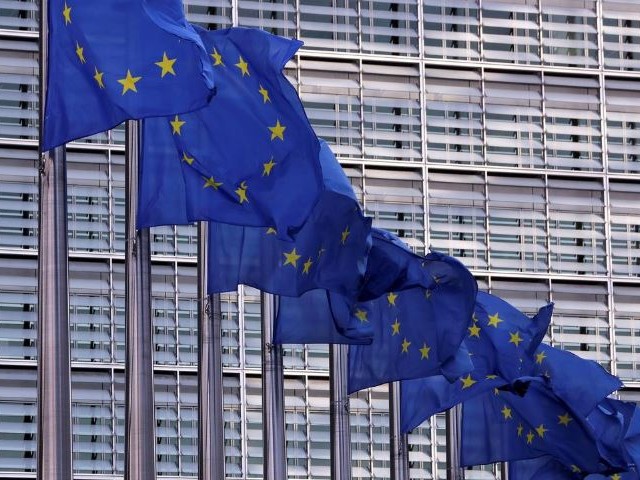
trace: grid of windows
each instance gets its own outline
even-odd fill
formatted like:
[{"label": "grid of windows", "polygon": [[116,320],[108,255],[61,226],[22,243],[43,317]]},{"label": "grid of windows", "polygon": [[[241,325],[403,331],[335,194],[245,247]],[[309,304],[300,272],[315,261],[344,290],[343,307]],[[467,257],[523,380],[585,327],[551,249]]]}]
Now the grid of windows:
[{"label": "grid of windows", "polygon": [[[475,273],[481,289],[489,289],[529,314],[548,301],[555,301],[555,315],[546,340],[600,363],[628,382],[623,397],[638,401],[640,384],[640,143],[640,4],[627,0],[281,0],[184,0],[189,20],[211,29],[244,25],[303,40],[305,45],[285,71],[299,92],[316,133],[331,144],[373,224],[396,233],[418,252],[434,249],[456,256]],[[74,466],[77,478],[121,479],[124,462],[124,129],[120,127],[68,145],[70,332],[72,362]],[[36,390],[37,118],[38,96],[37,2],[5,1],[0,12],[0,301],[0,479],[35,478]],[[159,476],[193,479],[197,472],[197,360],[196,227],[159,227],[151,230],[157,469]],[[222,296],[226,477],[251,480],[262,477],[262,460],[259,293],[249,287]],[[289,478],[330,478],[329,451],[328,348],[322,345],[289,345],[284,348],[286,439]],[[354,479],[389,478],[389,424],[386,385],[351,396],[351,425]],[[446,477],[444,416],[438,415],[409,434],[410,478],[433,479]],[[470,470],[468,479],[494,479],[495,467]]]}]

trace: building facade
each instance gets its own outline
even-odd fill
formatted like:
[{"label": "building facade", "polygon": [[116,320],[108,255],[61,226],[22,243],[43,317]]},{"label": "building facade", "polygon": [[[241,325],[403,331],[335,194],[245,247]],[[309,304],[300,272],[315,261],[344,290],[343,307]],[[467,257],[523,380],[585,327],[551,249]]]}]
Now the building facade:
[{"label": "building facade", "polygon": [[[555,301],[555,313],[547,341],[598,362],[623,379],[628,387],[622,398],[640,399],[633,389],[640,386],[640,28],[640,3],[634,0],[185,0],[189,20],[212,29],[236,25],[256,27],[306,42],[285,72],[299,92],[316,133],[332,145],[373,224],[398,234],[419,253],[431,248],[456,256],[472,270],[482,289],[488,289],[529,313],[548,301]],[[72,365],[74,465],[75,479],[122,479],[124,460],[124,129],[117,129],[68,145],[70,316]],[[6,0],[0,6],[0,479],[36,478],[36,334],[38,55],[36,1]],[[157,472],[165,479],[187,479],[197,475],[196,228],[186,226],[152,228]],[[224,385],[226,469],[228,479],[259,479],[262,475],[260,344],[260,307],[258,291],[243,288],[223,296]],[[289,478],[329,479],[329,418],[328,347],[285,346],[286,434]],[[351,434],[354,479],[389,478],[389,427],[386,385],[351,396]],[[409,435],[411,479],[445,478],[444,418],[436,417]],[[467,478],[493,479],[492,468],[470,471]]]}]

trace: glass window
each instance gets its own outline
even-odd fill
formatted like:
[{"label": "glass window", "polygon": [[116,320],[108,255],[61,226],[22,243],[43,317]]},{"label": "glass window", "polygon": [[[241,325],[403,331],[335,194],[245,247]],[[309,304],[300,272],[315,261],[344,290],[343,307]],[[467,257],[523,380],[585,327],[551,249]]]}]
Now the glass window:
[{"label": "glass window", "polygon": [[473,60],[479,59],[479,12],[477,0],[423,0],[424,35],[424,54],[426,58]]}]

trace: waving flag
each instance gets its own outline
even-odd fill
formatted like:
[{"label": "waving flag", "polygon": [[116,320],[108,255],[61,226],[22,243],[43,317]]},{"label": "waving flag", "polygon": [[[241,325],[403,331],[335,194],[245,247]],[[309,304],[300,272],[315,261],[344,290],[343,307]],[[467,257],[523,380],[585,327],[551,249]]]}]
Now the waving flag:
[{"label": "waving flag", "polygon": [[178,0],[155,2],[147,0],[105,0],[92,2],[73,0],[49,0],[49,41],[47,92],[44,119],[43,149],[47,150],[70,141],[110,129],[127,119],[137,119],[151,116],[179,114],[201,108],[209,102],[213,93],[213,73],[204,45],[197,33],[185,20],[182,2]]},{"label": "waving flag", "polygon": [[327,144],[323,142],[319,159],[324,177],[324,189],[308,220],[296,235],[293,241],[279,238],[275,227],[245,227],[220,223],[210,223],[209,234],[209,260],[208,289],[210,293],[233,290],[240,284],[246,284],[274,294],[289,296],[298,296],[307,291],[315,289],[325,289],[352,298],[358,293],[366,267],[366,256],[371,244],[370,219],[363,216],[347,178]]},{"label": "waving flag", "polygon": [[523,375],[533,374],[534,351],[542,339],[549,325],[553,308],[552,304],[542,307],[536,316],[530,318],[500,298],[484,292],[478,292],[472,324],[468,327],[464,344],[471,354],[473,370],[453,383],[441,376],[403,381],[401,385],[401,427],[404,432],[411,430],[428,418],[474,396],[503,387],[515,381]]},{"label": "waving flag", "polygon": [[452,379],[471,369],[468,353],[461,355],[460,347],[471,319],[477,290],[475,279],[463,265],[451,257],[433,252],[423,257],[413,254],[397,238],[387,233],[377,232],[369,258],[365,282],[359,298],[361,302],[352,307],[351,315],[373,327],[373,339],[371,345],[352,345],[349,349],[349,363],[348,388],[350,392],[392,381],[441,374]]},{"label": "waving flag", "polygon": [[198,28],[216,78],[216,96],[207,107],[188,114],[145,120],[143,127],[139,197],[138,227],[168,224],[183,224],[202,219],[236,225],[273,228],[278,238],[291,239],[300,230],[325,188],[319,157],[320,145],[310,125],[296,91],[281,71],[302,43],[254,29],[236,28],[208,32]]},{"label": "waving flag", "polygon": [[463,403],[461,433],[461,464],[464,466],[532,458],[547,454],[552,455],[568,468],[585,473],[598,473],[606,469],[601,460],[593,430],[583,417],[577,414],[553,393],[544,380],[540,377],[532,378],[526,392],[523,397],[507,391],[489,392],[467,400]]}]

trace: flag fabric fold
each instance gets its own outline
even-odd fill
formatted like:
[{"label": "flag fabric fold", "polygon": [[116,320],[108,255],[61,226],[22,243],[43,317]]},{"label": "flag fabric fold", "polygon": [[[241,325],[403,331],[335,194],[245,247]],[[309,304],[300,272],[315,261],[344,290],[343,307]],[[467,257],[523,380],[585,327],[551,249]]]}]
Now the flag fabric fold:
[{"label": "flag fabric fold", "polygon": [[[409,250],[399,238],[388,232],[372,227],[371,232],[372,243],[368,253],[366,270],[360,287],[355,298],[326,290],[310,291],[299,297],[282,297],[276,321],[274,340],[277,343],[353,343],[368,344],[372,342],[373,324],[353,314],[354,306],[358,299],[374,299],[391,290],[419,284],[423,279],[420,263],[416,261],[419,257]],[[366,341],[357,341],[347,331],[356,332],[359,339],[366,338]]]},{"label": "flag fabric fold", "polygon": [[629,453],[628,447],[631,442],[626,441],[625,436],[631,424],[636,408],[635,404],[611,398],[604,398],[586,418],[593,431],[596,438],[601,457],[613,468],[626,470],[629,465],[634,463],[633,458]]},{"label": "flag fabric fold", "polygon": [[206,106],[213,94],[213,71],[203,43],[193,27],[186,21],[181,0],[154,2],[147,0],[111,0],[99,2],[83,2],[75,0],[50,0],[49,5],[49,49],[47,63],[48,72],[42,148],[47,150],[82,137],[109,130],[125,120],[187,112]]},{"label": "flag fabric fold", "polygon": [[320,289],[316,289],[304,293],[299,297],[291,297],[281,296],[275,321],[273,341],[277,344],[370,344],[373,336],[373,329],[371,323],[359,321],[356,317],[351,315],[348,305],[341,295]]},{"label": "flag fabric fold", "polygon": [[435,376],[404,381],[401,384],[401,428],[403,432],[412,430],[429,417],[445,410],[467,399],[504,386],[513,382],[523,375],[531,375],[534,371],[534,361],[533,352],[538,346],[548,328],[554,304],[543,306],[534,317],[530,318],[500,298],[485,292],[478,292],[471,324],[467,329],[466,336],[463,343],[470,353],[473,370],[451,383],[443,376]]},{"label": "flag fabric fold", "polygon": [[572,353],[542,343],[536,350],[534,375],[544,376],[548,378],[550,387],[557,396],[573,407],[575,411],[584,416],[588,415],[596,406],[604,398],[614,391],[622,387],[622,382],[615,376],[610,374],[596,362],[584,359]]},{"label": "flag fabric fold", "polygon": [[468,270],[454,258],[435,252],[430,253],[423,257],[414,254],[394,236],[386,232],[377,231],[369,257],[365,282],[359,299],[373,298],[356,304],[351,308],[351,315],[373,327],[373,339],[371,345],[350,345],[349,352],[348,392],[352,392],[391,381],[435,375],[444,375],[452,379],[473,368],[467,356],[461,356],[459,351],[473,311],[477,289],[475,280]]},{"label": "flag fabric fold", "polygon": [[509,462],[508,469],[510,480],[637,480],[640,478],[636,469],[625,471],[620,471],[616,470],[603,474],[599,473],[586,475],[575,468],[567,467],[551,455],[546,455],[534,459],[522,460]]},{"label": "flag fabric fold", "polygon": [[520,396],[508,391],[489,392],[469,399],[463,403],[461,429],[461,464],[465,466],[533,458],[548,454],[552,455],[568,468],[585,473],[598,473],[606,469],[601,460],[594,433],[592,429],[585,419],[554,395],[544,379],[539,377],[529,377],[530,384],[524,396]]},{"label": "flag fabric fold", "polygon": [[236,28],[208,31],[195,27],[202,38],[216,79],[216,96],[205,108],[185,114],[144,120],[139,197],[138,228],[166,224],[182,224],[203,220],[253,227],[273,227],[277,237],[291,240],[300,230],[324,191],[334,191],[332,184],[323,183],[323,168],[319,161],[320,144],[307,118],[297,93],[282,71],[302,43],[296,40],[282,38],[256,29]]},{"label": "flag fabric fold", "polygon": [[323,141],[319,158],[324,178],[324,189],[309,218],[292,241],[279,238],[274,227],[245,227],[210,221],[209,238],[208,291],[212,293],[234,290],[239,284],[249,285],[273,294],[296,297],[310,290],[323,289],[352,298],[356,296],[365,273],[367,255],[371,245],[371,220],[363,215],[347,178],[327,144]]}]

